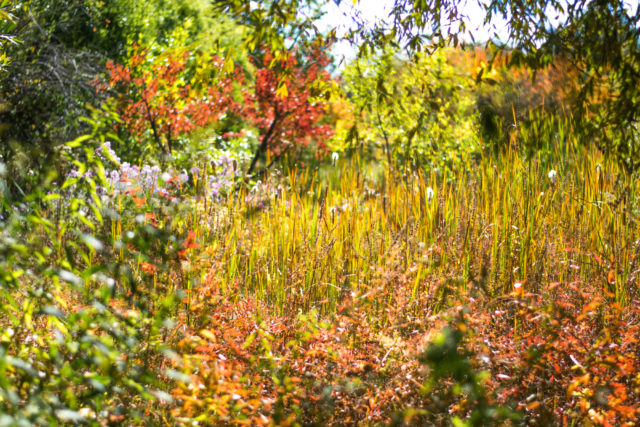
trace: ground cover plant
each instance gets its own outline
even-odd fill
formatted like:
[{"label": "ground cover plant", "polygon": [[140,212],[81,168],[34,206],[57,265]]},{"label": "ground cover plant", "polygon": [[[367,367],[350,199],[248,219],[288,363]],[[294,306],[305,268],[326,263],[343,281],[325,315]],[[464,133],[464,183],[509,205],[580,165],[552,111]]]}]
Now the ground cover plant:
[{"label": "ground cover plant", "polygon": [[[137,5],[79,0],[72,2],[0,2],[1,39],[0,166],[0,425],[541,425],[637,425],[640,413],[640,324],[638,276],[640,272],[640,184],[637,178],[637,122],[627,110],[636,101],[627,81],[637,65],[637,44],[628,42],[639,15],[613,1],[587,5],[585,13],[571,9],[549,42],[571,50],[549,52],[546,43],[526,43],[529,30],[510,20],[514,44],[463,46],[420,20],[432,3],[394,1],[393,20],[343,37],[359,43],[359,56],[336,69],[328,48],[340,32],[315,26],[324,2],[193,2],[148,0]],[[623,70],[607,58],[576,60],[578,52],[600,52],[601,38],[580,38],[616,17],[617,38],[606,32],[601,36],[621,47]],[[26,119],[16,88],[33,94],[32,105],[56,97],[55,110]],[[537,6],[526,1],[508,6],[530,16]],[[445,1],[438,13],[458,11]],[[499,2],[492,2],[489,13],[503,12]],[[81,71],[66,81],[69,66]],[[17,74],[26,57],[35,60]],[[73,58],[90,61],[76,67]],[[53,73],[43,79],[41,66]]]}]

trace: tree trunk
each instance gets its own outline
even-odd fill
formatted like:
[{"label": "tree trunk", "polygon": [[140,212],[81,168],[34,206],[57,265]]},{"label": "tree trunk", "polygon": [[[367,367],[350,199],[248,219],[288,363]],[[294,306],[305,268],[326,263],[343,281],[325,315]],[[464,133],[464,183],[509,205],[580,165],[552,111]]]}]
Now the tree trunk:
[{"label": "tree trunk", "polygon": [[249,168],[246,175],[250,176],[254,170],[257,163],[261,156],[265,152],[274,133],[277,125],[281,118],[279,114],[276,112],[274,119],[269,128],[263,137],[261,142],[252,160]]},{"label": "tree trunk", "polygon": [[168,154],[164,145],[161,140],[161,138],[157,129],[157,125],[154,117],[152,116],[149,105],[144,95],[142,98],[144,102],[148,120],[151,126],[154,137],[154,139],[159,147],[164,156]]}]

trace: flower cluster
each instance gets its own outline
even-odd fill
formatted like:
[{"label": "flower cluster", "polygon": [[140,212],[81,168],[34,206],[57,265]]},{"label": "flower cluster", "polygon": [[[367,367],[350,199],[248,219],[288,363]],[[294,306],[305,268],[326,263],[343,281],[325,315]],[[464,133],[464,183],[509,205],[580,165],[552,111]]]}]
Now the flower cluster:
[{"label": "flower cluster", "polygon": [[[117,202],[117,196],[130,196],[140,205],[141,201],[158,202],[162,200],[178,203],[181,201],[179,197],[184,191],[189,179],[187,171],[162,170],[158,165],[132,165],[127,162],[122,162],[112,148],[108,140],[98,147],[95,152],[99,159],[104,162],[110,161],[118,167],[106,170],[106,181],[105,186],[99,186],[97,190],[105,207],[114,208]],[[71,170],[67,176],[71,178],[94,177],[95,173],[90,170],[82,173],[78,170]],[[74,190],[75,186],[71,186],[70,191]]]},{"label": "flower cluster", "polygon": [[[145,206],[157,206],[168,202],[177,205],[185,202],[184,196],[189,192],[202,195],[214,203],[219,203],[235,190],[243,174],[242,168],[237,165],[243,160],[224,152],[210,155],[200,164],[192,166],[189,171],[169,169],[163,170],[159,165],[133,165],[127,162],[123,162],[113,150],[109,142],[105,142],[96,149],[95,153],[102,162],[114,164],[116,166],[105,171],[106,183],[96,188],[104,207],[111,209],[122,209],[122,203],[133,202],[138,208]],[[266,209],[272,200],[278,196],[282,189],[268,181],[258,181],[253,184],[244,198],[248,208],[260,210]],[[85,171],[73,170],[66,175],[70,178],[95,177],[95,172],[90,170]],[[77,185],[69,186],[68,192],[76,191]]]},{"label": "flower cluster", "polygon": [[171,193],[177,190],[181,190],[183,185],[187,183],[189,178],[185,171],[179,172],[171,170],[163,172],[159,166],[155,165],[154,166],[144,165],[141,167],[124,162],[121,165],[119,170],[111,170],[108,175],[109,188],[111,195],[116,195],[130,193],[132,189],[137,188],[141,190],[146,194],[150,196],[159,196],[175,200],[176,195]]},{"label": "flower cluster", "polygon": [[[206,197],[215,202],[220,202],[227,195],[234,191],[243,174],[241,169],[238,165],[243,159],[239,159],[227,152],[223,152],[216,156],[208,156],[208,161],[206,162],[210,167],[208,171],[205,167],[195,166],[191,167],[190,171],[196,182],[202,182]],[[273,197],[277,197],[282,189],[280,187],[276,187],[268,181],[264,182],[259,180],[251,185],[249,192],[245,197],[245,201],[249,207],[261,210],[265,208]]]},{"label": "flower cluster", "polygon": [[191,171],[194,177],[196,176],[203,180],[206,190],[207,197],[215,201],[220,201],[222,197],[234,188],[237,179],[241,174],[239,169],[233,159],[227,156],[222,156],[211,161],[213,173],[207,173],[207,171],[202,171],[196,166],[192,167]]}]

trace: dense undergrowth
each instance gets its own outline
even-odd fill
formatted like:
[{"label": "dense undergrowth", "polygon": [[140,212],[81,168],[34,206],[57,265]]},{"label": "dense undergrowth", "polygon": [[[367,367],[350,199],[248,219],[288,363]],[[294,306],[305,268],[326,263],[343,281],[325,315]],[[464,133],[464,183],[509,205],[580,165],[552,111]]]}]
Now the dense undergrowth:
[{"label": "dense undergrowth", "polygon": [[[338,33],[321,34],[315,24],[329,2],[144,0],[140,2],[79,0],[0,2],[0,426],[65,425],[513,425],[638,425],[640,416],[640,321],[638,281],[640,270],[640,197],[637,118],[638,22],[619,1],[587,2],[567,22],[580,25],[553,33],[553,40],[513,48],[492,43],[459,46],[457,34],[423,49],[417,30],[449,3],[395,0],[393,27],[362,29],[344,36],[359,46],[358,58],[341,65],[329,53]],[[526,8],[509,18],[517,41],[536,5],[496,1],[491,9]],[[397,47],[406,42],[411,56]]]},{"label": "dense undergrowth", "polygon": [[[190,316],[184,320],[192,331],[196,355],[209,364],[218,357],[226,361],[231,346],[234,362],[258,376],[261,360],[286,379],[270,378],[289,401],[286,407],[297,420],[329,422],[388,422],[403,414],[407,423],[441,423],[454,414],[478,423],[494,423],[501,414],[517,424],[633,424],[638,414],[637,340],[638,336],[637,289],[638,258],[637,183],[596,151],[575,143],[568,128],[562,146],[553,145],[526,161],[513,148],[496,158],[487,157],[461,172],[442,177],[419,173],[383,172],[378,176],[367,175],[358,163],[337,165],[326,180],[306,171],[275,180],[269,197],[255,207],[256,194],[242,194],[229,200],[226,207],[203,211],[205,200],[195,201],[193,224],[203,248],[188,267],[201,270],[203,297],[195,286],[185,301],[187,313],[202,312],[204,317]],[[445,347],[441,352],[465,350],[464,356],[420,357],[429,341]],[[494,408],[477,415],[480,395],[506,412]],[[449,317],[453,323],[444,337],[434,337]],[[252,312],[259,320],[248,323],[245,312]],[[473,376],[462,368],[487,372]],[[238,307],[242,307],[237,315],[222,314]],[[259,397],[263,383],[249,395]],[[240,405],[238,411],[253,413],[253,409]],[[431,360],[431,371],[418,363]]]},{"label": "dense undergrowth", "polygon": [[117,423],[290,425],[400,424],[634,425],[640,413],[637,341],[640,337],[637,279],[639,268],[638,182],[592,147],[575,142],[570,126],[560,127],[557,138],[528,159],[520,153],[527,141],[541,136],[530,128],[512,136],[510,145],[498,155],[485,155],[454,172],[385,169],[363,161],[361,153],[316,170],[286,167],[249,188],[236,185],[232,161],[201,164],[188,173],[119,163],[96,119],[94,136],[72,142],[62,159],[75,170],[62,181],[48,182],[3,218],[2,352],[0,356],[0,424],[13,425],[72,423],[109,425]]}]

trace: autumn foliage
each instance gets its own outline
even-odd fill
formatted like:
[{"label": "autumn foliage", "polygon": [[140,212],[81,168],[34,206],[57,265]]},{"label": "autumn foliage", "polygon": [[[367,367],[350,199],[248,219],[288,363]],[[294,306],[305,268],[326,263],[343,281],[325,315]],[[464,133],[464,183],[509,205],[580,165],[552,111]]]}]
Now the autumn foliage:
[{"label": "autumn foliage", "polygon": [[248,121],[260,131],[261,138],[260,143],[247,173],[252,173],[260,157],[269,152],[277,159],[293,147],[308,144],[312,141],[316,142],[318,151],[325,147],[326,140],[332,135],[332,125],[322,122],[322,118],[326,115],[328,106],[327,100],[315,92],[330,80],[325,68],[329,58],[318,49],[314,49],[302,63],[293,52],[285,60],[277,60],[269,50],[265,51],[255,74],[255,85],[253,90],[245,93],[245,107],[243,111]]},{"label": "autumn foliage", "polygon": [[[263,155],[269,153],[277,160],[293,147],[307,145],[312,141],[317,142],[317,150],[323,150],[326,141],[332,134],[332,124],[321,122],[327,112],[327,100],[320,96],[321,87],[331,79],[325,69],[329,58],[316,48],[301,62],[294,52],[284,60],[275,60],[274,56],[267,48],[259,61],[254,59],[255,75],[249,77],[235,66],[230,67],[222,57],[212,56],[202,65],[200,57],[182,49],[170,49],[157,56],[151,55],[148,49],[135,44],[127,64],[108,63],[109,79],[108,86],[117,93],[117,109],[130,135],[137,137],[150,136],[162,154],[170,154],[174,148],[176,139],[193,131],[217,123],[224,115],[233,114],[247,125],[259,130],[259,143],[248,171],[250,176]],[[187,66],[194,61],[196,72]],[[225,132],[223,136],[229,137],[234,133]]]},{"label": "autumn foliage", "polygon": [[[491,72],[486,51],[447,49],[409,61],[391,50],[356,60],[342,72],[343,81],[332,81],[321,45],[300,41],[300,50],[274,51],[258,43],[238,61],[209,39],[187,45],[187,27],[181,39],[133,45],[123,63],[109,62],[100,89],[106,103],[84,122],[94,130],[50,154],[60,163],[22,203],[0,205],[0,425],[196,425],[589,426],[634,426],[640,423],[640,220],[640,180],[593,145],[585,146],[565,103],[572,98],[570,64],[540,70],[534,83],[529,73],[497,61]],[[0,161],[0,191],[11,178]],[[331,149],[331,163],[320,156]],[[302,164],[314,156],[312,168]]]},{"label": "autumn foliage", "polygon": [[204,78],[187,69],[187,61],[195,59],[190,52],[183,49],[169,50],[154,58],[147,49],[135,44],[127,64],[108,63],[109,86],[117,91],[118,110],[125,125],[131,134],[139,137],[150,134],[157,146],[163,154],[170,154],[174,147],[174,143],[177,137],[216,122],[225,114],[238,107],[232,95],[235,73],[225,73],[224,68],[224,60],[216,55],[208,59],[206,65],[209,69],[209,81],[199,81]]}]

